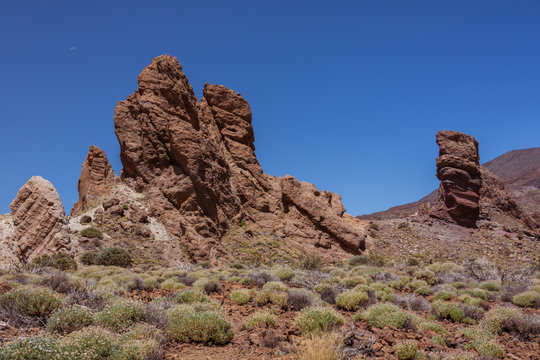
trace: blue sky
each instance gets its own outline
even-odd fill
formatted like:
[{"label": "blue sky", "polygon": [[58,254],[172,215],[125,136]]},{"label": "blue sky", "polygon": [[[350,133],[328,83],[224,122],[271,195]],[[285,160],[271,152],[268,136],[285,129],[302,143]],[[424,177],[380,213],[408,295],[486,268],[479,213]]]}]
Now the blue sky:
[{"label": "blue sky", "polygon": [[251,103],[254,119],[256,153],[265,172],[278,176],[290,174],[315,184],[319,189],[340,193],[349,214],[360,215],[416,200],[437,187],[435,134],[439,129],[460,130],[478,138],[483,163],[509,150],[540,146],[540,1],[433,1],[276,1],[130,1],[15,1],[4,3],[0,15],[0,122],[0,213],[6,213],[19,188],[33,175],[40,175],[51,181],[59,191],[67,211],[77,199],[77,180],[89,146],[93,144],[105,150],[117,174],[120,170],[119,147],[113,130],[114,105],[136,90],[138,73],[156,56],[166,54],[178,57],[198,97],[205,82],[222,84],[240,93]]}]

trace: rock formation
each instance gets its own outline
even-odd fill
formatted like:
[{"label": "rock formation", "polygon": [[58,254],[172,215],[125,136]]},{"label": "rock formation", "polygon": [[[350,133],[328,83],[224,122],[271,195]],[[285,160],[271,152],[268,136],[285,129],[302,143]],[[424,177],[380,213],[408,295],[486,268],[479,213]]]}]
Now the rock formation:
[{"label": "rock formation", "polygon": [[16,256],[21,262],[26,263],[41,255],[61,252],[70,250],[70,239],[67,220],[61,200],[56,190],[50,182],[38,176],[34,176],[21,188],[10,206],[11,212],[11,218],[14,228],[12,240],[16,245]]},{"label": "rock formation", "polygon": [[243,221],[263,231],[275,234],[284,241],[306,250],[322,247],[343,253],[347,252],[358,253],[364,248],[364,234],[343,219],[344,209],[339,195],[318,191],[312,184],[302,183],[290,176],[277,178],[264,174],[255,154],[251,109],[247,101],[237,93],[223,86],[206,84],[201,101],[197,99],[176,58],[164,55],[156,58],[138,77],[139,88],[124,101],[118,103],[115,112],[115,131],[121,147],[120,155],[123,166],[122,179],[138,191],[147,194],[150,207],[149,215],[157,218],[183,246],[186,253],[194,259],[208,258],[215,260],[226,252],[221,245],[221,240],[228,231]]},{"label": "rock formation", "polygon": [[111,184],[115,181],[116,176],[103,150],[97,147],[92,145],[89,149],[86,159],[82,166],[81,175],[78,182],[79,199],[74,205],[70,215],[75,216],[86,211],[91,207],[99,204],[101,200],[101,196],[105,195],[110,189]]},{"label": "rock formation", "polygon": [[480,190],[482,186],[482,179],[479,161],[478,142],[471,136],[455,131],[439,131],[436,135],[436,140],[439,147],[439,156],[436,163],[437,167],[437,176],[440,180],[439,195],[439,207],[433,212],[432,216],[453,222],[466,227],[475,227],[480,213]]}]

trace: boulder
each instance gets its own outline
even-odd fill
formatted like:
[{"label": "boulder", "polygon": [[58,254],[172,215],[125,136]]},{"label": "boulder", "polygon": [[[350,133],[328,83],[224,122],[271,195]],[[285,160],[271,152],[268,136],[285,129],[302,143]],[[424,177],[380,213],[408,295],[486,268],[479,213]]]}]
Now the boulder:
[{"label": "boulder", "polygon": [[22,263],[26,263],[41,255],[62,252],[68,252],[70,248],[70,238],[67,218],[60,198],[56,190],[50,182],[38,176],[34,176],[21,188],[10,206],[14,229],[13,240],[17,245],[16,255]]}]

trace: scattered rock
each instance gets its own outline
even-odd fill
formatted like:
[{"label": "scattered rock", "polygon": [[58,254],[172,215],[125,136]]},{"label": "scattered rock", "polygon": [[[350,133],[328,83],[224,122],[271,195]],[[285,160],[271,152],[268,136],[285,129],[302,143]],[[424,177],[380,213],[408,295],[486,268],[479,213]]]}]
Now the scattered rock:
[{"label": "scattered rock", "polygon": [[107,209],[107,212],[113,215],[122,216],[123,216],[124,212],[124,210],[122,206],[118,205],[113,205]]},{"label": "scattered rock", "polygon": [[92,217],[88,215],[84,215],[79,218],[79,223],[83,224],[87,224],[92,222]]},{"label": "scattered rock", "polygon": [[101,205],[103,205],[103,209],[107,211],[107,210],[113,206],[117,205],[121,202],[116,198],[112,198],[112,199],[106,201]]}]

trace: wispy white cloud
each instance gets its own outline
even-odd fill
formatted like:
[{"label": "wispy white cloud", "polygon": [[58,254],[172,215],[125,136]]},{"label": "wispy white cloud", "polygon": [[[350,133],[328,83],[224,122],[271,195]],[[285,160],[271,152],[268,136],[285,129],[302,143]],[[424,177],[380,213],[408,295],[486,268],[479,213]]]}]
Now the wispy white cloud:
[{"label": "wispy white cloud", "polygon": [[75,46],[72,46],[68,49],[71,51],[75,51],[79,49]]}]

